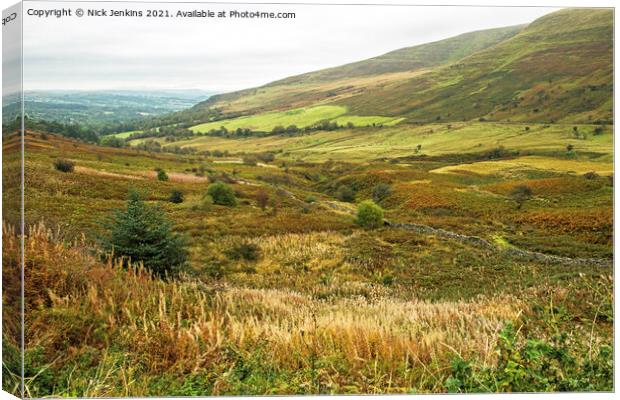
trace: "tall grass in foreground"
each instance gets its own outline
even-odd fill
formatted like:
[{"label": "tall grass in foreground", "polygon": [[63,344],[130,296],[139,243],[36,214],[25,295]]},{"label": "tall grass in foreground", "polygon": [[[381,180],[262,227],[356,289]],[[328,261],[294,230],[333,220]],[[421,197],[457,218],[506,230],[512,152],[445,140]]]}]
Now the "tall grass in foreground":
[{"label": "tall grass in foreground", "polygon": [[[497,336],[507,320],[517,325],[525,304],[515,297],[481,298],[474,301],[448,302],[407,301],[391,298],[369,285],[351,283],[346,296],[327,299],[291,291],[239,288],[221,284],[208,285],[185,276],[173,281],[165,281],[152,276],[141,266],[123,267],[119,261],[102,262],[88,253],[84,240],[69,244],[60,242],[57,234],[41,225],[30,227],[26,241],[26,357],[27,395],[39,397],[47,395],[92,397],[107,396],[241,394],[342,393],[372,393],[426,391],[445,391],[444,382],[452,375],[451,362],[454,358],[471,360],[482,366],[492,366],[497,360]],[[16,250],[19,241],[4,225],[4,255]]]}]

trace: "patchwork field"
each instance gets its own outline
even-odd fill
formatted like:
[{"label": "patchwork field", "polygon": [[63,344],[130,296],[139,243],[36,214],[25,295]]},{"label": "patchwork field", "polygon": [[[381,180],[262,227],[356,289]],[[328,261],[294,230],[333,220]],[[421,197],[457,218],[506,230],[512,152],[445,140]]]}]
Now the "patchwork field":
[{"label": "patchwork field", "polygon": [[[481,153],[502,147],[523,153],[535,153],[565,155],[570,144],[577,153],[596,153],[602,155],[611,155],[613,138],[612,130],[608,127],[595,134],[598,125],[526,124],[471,123],[434,124],[421,126],[401,124],[393,127],[346,129],[328,132],[324,131],[314,132],[302,135],[284,136],[236,138],[227,138],[211,136],[203,136],[167,143],[162,139],[156,139],[164,146],[192,147],[200,151],[208,150],[261,152],[266,151],[288,153],[292,157],[315,161],[335,160],[364,161],[382,158],[409,157],[413,154],[432,156],[446,154]],[[145,141],[145,139],[137,139],[129,143],[135,145]],[[574,126],[580,136],[575,136]]]},{"label": "patchwork field", "polygon": [[228,119],[201,124],[188,128],[195,133],[207,133],[212,130],[218,130],[223,127],[230,131],[234,131],[238,129],[248,129],[259,132],[270,132],[277,126],[285,128],[293,125],[299,128],[304,128],[309,127],[324,121],[330,122],[334,122],[340,125],[346,125],[350,123],[361,127],[379,125],[391,126],[396,124],[403,120],[402,118],[385,117],[377,116],[362,116],[348,115],[342,116],[348,112],[345,107],[329,105],[301,108],[278,112],[259,114],[251,116]]},{"label": "patchwork field", "polygon": [[206,133],[213,129],[218,129],[222,126],[229,130],[235,130],[239,128],[245,128],[257,131],[264,131],[268,132],[277,126],[286,127],[290,125],[295,125],[301,128],[311,125],[323,120],[331,120],[345,113],[347,108],[335,106],[318,106],[305,109],[301,108],[280,112],[260,114],[254,116],[234,118],[229,120],[219,121],[198,125],[190,128],[193,132],[200,133]]},{"label": "patchwork field", "polygon": [[123,132],[109,135],[107,136],[115,137],[121,139],[126,139],[128,138],[133,134],[140,132],[141,131],[125,131],[127,132]]},{"label": "patchwork field", "polygon": [[431,171],[437,173],[451,173],[472,172],[481,175],[489,175],[493,174],[512,175],[534,170],[543,172],[547,171],[571,173],[582,175],[589,172],[593,172],[600,175],[608,176],[613,175],[613,164],[608,161],[598,161],[550,158],[548,157],[526,156],[509,160],[495,161],[486,161],[442,167]]}]

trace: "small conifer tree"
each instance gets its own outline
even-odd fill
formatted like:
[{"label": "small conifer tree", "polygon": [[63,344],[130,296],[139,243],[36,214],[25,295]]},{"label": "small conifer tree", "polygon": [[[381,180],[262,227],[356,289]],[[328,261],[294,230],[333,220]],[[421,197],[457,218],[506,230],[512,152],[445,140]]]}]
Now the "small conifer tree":
[{"label": "small conifer tree", "polygon": [[172,224],[159,208],[147,206],[136,191],[130,191],[126,209],[117,210],[114,216],[103,224],[109,233],[102,238],[102,248],[115,256],[125,257],[133,263],[142,262],[146,268],[160,276],[173,275],[185,264],[187,256],[186,239],[173,231]]}]

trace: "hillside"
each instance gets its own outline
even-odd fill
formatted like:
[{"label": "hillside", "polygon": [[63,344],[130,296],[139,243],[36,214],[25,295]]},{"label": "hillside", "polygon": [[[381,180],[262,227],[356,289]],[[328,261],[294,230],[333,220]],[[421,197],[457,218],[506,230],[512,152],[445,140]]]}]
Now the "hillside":
[{"label": "hillside", "polygon": [[[153,117],[103,140],[88,128],[28,121],[23,133],[14,122],[3,131],[3,307],[3,389],[18,395],[22,376],[28,398],[84,397],[349,394],[614,391],[614,131],[612,116],[612,10],[580,10],[554,12],[526,26],[478,32],[434,43],[398,50],[373,59],[281,80],[262,87],[220,96],[183,111]],[[23,336],[16,318],[25,309]],[[125,103],[115,96],[107,96],[121,109]],[[26,269],[19,260],[26,248]]]},{"label": "hillside", "polygon": [[563,10],[543,17],[535,21],[517,35],[492,48],[481,51],[449,66],[437,69],[430,73],[381,88],[375,88],[341,102],[357,113],[382,113],[386,115],[405,115],[411,120],[423,122],[435,119],[455,121],[479,118],[508,121],[575,122],[609,121],[612,117],[612,88],[613,12],[609,10]]},{"label": "hillside", "polygon": [[363,76],[367,76],[406,71],[412,71],[447,64],[457,61],[476,52],[493,46],[515,35],[525,27],[524,25],[506,27],[470,32],[443,40],[396,50],[377,57],[341,66],[304,74],[288,78],[266,86],[273,86],[313,82],[321,82]]},{"label": "hillside", "polygon": [[412,75],[401,75],[397,73],[409,73],[451,63],[481,50],[495,45],[517,34],[524,26],[514,26],[470,32],[443,40],[396,50],[377,57],[340,66],[286,78],[261,87],[215,96],[209,100],[199,104],[195,108],[210,107],[215,104],[219,106],[236,101],[244,102],[246,97],[258,97],[264,101],[263,92],[275,95],[273,107],[285,106],[290,101],[297,102],[302,95],[309,99],[320,100],[355,93],[355,88],[372,87],[374,78],[381,81],[406,78]]},{"label": "hillside", "polygon": [[[24,137],[27,156],[24,166],[28,263],[25,282],[27,327],[24,339],[27,389],[31,397],[72,397],[258,395],[462,392],[605,391],[613,390],[613,181],[606,176],[613,168],[612,160],[588,159],[586,151],[547,157],[489,153],[477,162],[460,154],[391,162],[376,160],[357,162],[356,148],[331,143],[333,153],[344,161],[294,162],[283,152],[257,162],[249,158],[244,140],[232,139],[230,153],[185,155],[98,146],[48,133],[27,130]],[[148,273],[141,257],[131,266],[118,259],[101,262],[101,240],[111,233],[104,222],[130,208],[127,198],[130,191],[140,192],[148,208],[162,213],[177,233],[188,239],[188,258],[179,276],[169,280]],[[21,172],[20,136],[14,133],[4,138],[3,193],[4,216],[3,281],[6,294],[3,341],[5,377],[2,388],[17,394],[21,336],[13,317],[19,311],[20,242],[12,227],[20,220],[15,198],[21,194],[14,174]],[[355,207],[370,198],[380,204],[386,221],[377,226],[362,226]],[[213,185],[229,187],[236,203],[215,202],[209,193]],[[608,133],[587,144],[611,152]],[[386,153],[400,154],[399,139],[382,141]],[[467,365],[470,378],[461,385],[462,365]],[[148,244],[148,231],[130,243]],[[515,189],[529,187],[529,196],[515,196]],[[507,380],[518,367],[525,378]],[[540,137],[556,135],[531,125]],[[461,128],[479,130],[480,123]],[[143,219],[131,220],[139,230]],[[60,160],[71,169],[58,168]]]},{"label": "hillside", "polygon": [[470,33],[434,43],[399,50],[364,61],[284,79],[262,87],[216,96],[194,107],[193,111],[215,109],[231,117],[322,104],[330,104],[346,107],[350,115],[365,116],[404,117],[410,122],[457,121],[480,119],[529,122],[608,123],[612,120],[612,89],[613,11],[608,9],[568,9],[549,14],[524,27],[519,26]]}]

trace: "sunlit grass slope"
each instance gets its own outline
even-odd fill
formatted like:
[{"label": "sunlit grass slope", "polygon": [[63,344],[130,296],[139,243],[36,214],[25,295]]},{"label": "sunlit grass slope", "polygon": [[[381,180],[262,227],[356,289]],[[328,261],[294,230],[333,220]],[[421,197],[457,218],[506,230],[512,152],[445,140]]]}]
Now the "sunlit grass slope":
[{"label": "sunlit grass slope", "polygon": [[250,116],[222,120],[196,125],[189,129],[196,133],[207,133],[212,130],[217,130],[223,127],[230,131],[234,131],[239,128],[262,132],[269,132],[275,127],[279,126],[285,128],[294,124],[297,128],[303,128],[317,124],[324,121],[332,122],[336,122],[340,125],[345,125],[350,122],[356,126],[383,125],[390,126],[402,121],[402,118],[385,117],[377,116],[366,116],[344,115],[347,111],[345,107],[328,105],[324,105],[307,108],[301,108],[278,112],[263,113]]},{"label": "sunlit grass slope", "polygon": [[206,133],[213,129],[218,129],[223,126],[230,131],[234,131],[238,128],[246,128],[255,131],[271,131],[274,127],[279,126],[286,127],[290,125],[296,125],[299,129],[326,120],[330,120],[346,113],[346,108],[339,106],[315,106],[317,107],[293,109],[285,111],[261,114],[245,117],[241,117],[228,120],[217,121],[198,125],[189,129],[198,133]]}]

